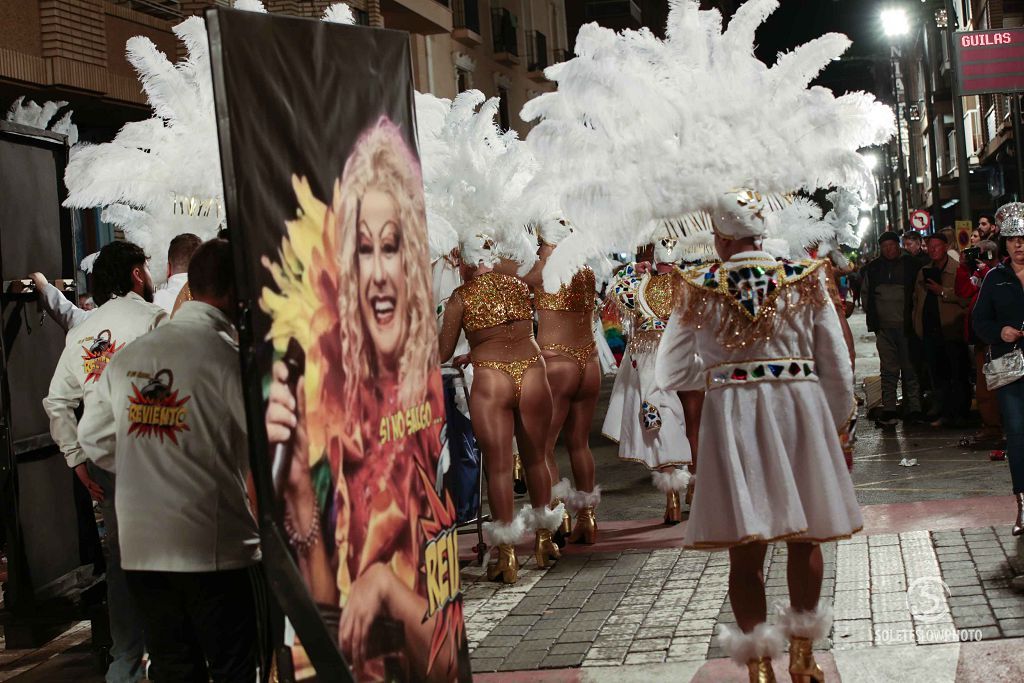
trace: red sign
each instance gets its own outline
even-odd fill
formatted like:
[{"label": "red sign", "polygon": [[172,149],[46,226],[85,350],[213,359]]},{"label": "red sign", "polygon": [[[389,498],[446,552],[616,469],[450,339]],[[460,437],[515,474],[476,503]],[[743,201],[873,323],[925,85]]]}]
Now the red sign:
[{"label": "red sign", "polygon": [[957,55],[960,95],[969,95],[1024,92],[1024,28],[955,33],[955,47]]}]

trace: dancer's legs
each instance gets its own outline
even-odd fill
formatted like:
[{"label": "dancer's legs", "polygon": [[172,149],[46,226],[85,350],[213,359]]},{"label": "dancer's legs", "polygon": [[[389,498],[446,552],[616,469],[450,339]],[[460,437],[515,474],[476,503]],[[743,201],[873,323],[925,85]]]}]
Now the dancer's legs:
[{"label": "dancer's legs", "polygon": [[750,633],[757,625],[766,622],[767,610],[763,571],[763,566],[767,545],[763,543],[750,543],[730,548],[729,597],[739,627],[743,632]]},{"label": "dancer's legs", "polygon": [[595,359],[589,362],[570,404],[568,415],[565,425],[564,440],[569,453],[574,482],[578,491],[591,492],[595,490],[596,482],[595,461],[589,445],[590,432],[600,392],[601,374],[599,362]]},{"label": "dancer's legs", "polygon": [[543,358],[538,364],[528,369],[523,377],[521,394],[518,407],[515,411],[515,435],[525,470],[531,503],[534,508],[546,507],[550,503],[552,483],[544,451],[550,427],[552,411],[552,401]]},{"label": "dancer's legs", "polygon": [[690,446],[691,454],[691,461],[688,468],[692,474],[696,472],[698,448],[698,438],[705,392],[701,391],[684,391],[678,393],[683,408],[686,432],[686,436]]},{"label": "dancer's legs", "polygon": [[492,519],[503,524],[511,524],[514,514],[514,508],[512,484],[512,471],[514,463],[512,444],[514,421],[512,406],[514,399],[514,388],[509,378],[502,372],[488,368],[476,368],[470,399],[470,410],[474,432],[483,455],[487,477],[488,498]]},{"label": "dancer's legs", "polygon": [[814,543],[788,543],[787,578],[791,604],[794,609],[803,612],[815,610],[820,596],[823,577],[823,556],[819,545]]},{"label": "dancer's legs", "polygon": [[576,364],[573,360],[554,352],[544,352],[546,372],[551,394],[552,409],[549,429],[546,437],[545,450],[546,461],[552,482],[557,483],[561,477],[554,453],[557,439],[567,419],[573,398],[579,386],[579,375]]}]

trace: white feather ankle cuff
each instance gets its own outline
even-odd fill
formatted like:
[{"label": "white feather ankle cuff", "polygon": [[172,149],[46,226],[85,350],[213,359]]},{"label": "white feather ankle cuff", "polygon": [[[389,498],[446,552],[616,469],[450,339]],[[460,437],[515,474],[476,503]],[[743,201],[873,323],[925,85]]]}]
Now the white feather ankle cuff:
[{"label": "white feather ankle cuff", "polygon": [[832,629],[833,613],[831,606],[827,605],[819,605],[815,611],[796,611],[792,606],[784,607],[780,605],[778,609],[779,616],[778,626],[787,637],[798,637],[819,640],[826,638]]},{"label": "white feather ankle cuff", "polygon": [[719,625],[718,636],[718,641],[724,652],[732,661],[744,667],[748,662],[764,657],[776,658],[780,655],[785,645],[785,641],[781,631],[776,627],[763,623],[756,626],[752,632],[746,633],[736,628],[724,625]]},{"label": "white feather ankle cuff", "polygon": [[563,478],[560,482],[552,486],[552,498],[563,501],[571,499],[575,491],[570,482],[567,478]]},{"label": "white feather ankle cuff", "polygon": [[524,513],[528,514],[528,529],[534,531],[542,529],[546,529],[553,532],[557,530],[562,521],[564,515],[565,507],[564,503],[561,503],[553,509],[544,507],[538,508],[524,508]]},{"label": "white feather ankle cuff", "polygon": [[510,523],[492,522],[484,523],[482,529],[485,542],[489,545],[513,545],[519,542],[525,533],[527,528],[526,521],[526,516],[521,511]]},{"label": "white feather ankle cuff", "polygon": [[656,471],[652,473],[652,480],[655,487],[660,491],[667,494],[672,491],[681,492],[686,490],[690,480],[691,476],[688,470],[684,469],[675,469],[670,472],[666,472]]},{"label": "white feather ankle cuff", "polygon": [[594,487],[594,490],[590,492],[574,491],[568,501],[567,500],[569,509],[575,512],[588,507],[593,508],[598,506],[601,500],[601,488],[599,485]]}]

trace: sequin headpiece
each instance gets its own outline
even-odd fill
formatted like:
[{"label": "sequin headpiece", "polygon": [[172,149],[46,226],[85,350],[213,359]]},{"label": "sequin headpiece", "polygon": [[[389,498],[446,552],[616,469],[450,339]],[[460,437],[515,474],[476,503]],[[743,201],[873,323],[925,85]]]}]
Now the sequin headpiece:
[{"label": "sequin headpiece", "polygon": [[1003,237],[1020,237],[1024,236],[1024,203],[1018,202],[1012,202],[1000,207],[995,216],[996,225],[1000,228],[1000,235]]},{"label": "sequin headpiece", "polygon": [[750,0],[740,5],[724,30],[720,11],[701,11],[698,0],[672,0],[665,39],[659,39],[646,29],[617,32],[591,24],[580,28],[574,59],[548,68],[545,73],[559,88],[527,102],[522,117],[539,121],[527,140],[541,165],[558,182],[551,188],[560,207],[580,230],[558,247],[545,268],[545,280],[563,281],[593,253],[606,250],[627,251],[637,237],[636,226],[702,211],[709,213],[719,234],[733,238],[765,236],[772,229],[765,219],[774,197],[826,188],[847,188],[873,202],[873,177],[860,148],[885,143],[896,131],[892,110],[864,92],[836,96],[827,88],[809,86],[823,68],[848,50],[848,37],[829,33],[778,57],[770,67],[755,56],[755,33],[779,5],[778,0]]}]

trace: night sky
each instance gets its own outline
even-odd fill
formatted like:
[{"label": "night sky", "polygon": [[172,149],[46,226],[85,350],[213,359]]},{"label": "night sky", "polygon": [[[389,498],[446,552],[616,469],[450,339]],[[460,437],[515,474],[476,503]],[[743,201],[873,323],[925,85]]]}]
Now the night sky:
[{"label": "night sky", "polygon": [[[867,90],[887,99],[888,42],[881,29],[879,17],[883,7],[893,5],[892,0],[782,0],[780,7],[761,28],[757,34],[758,56],[771,65],[779,51],[787,51],[827,32],[840,32],[850,37],[854,44],[841,60],[829,66],[815,82],[840,94],[855,90]],[[903,5],[915,10],[921,4],[904,0]]]}]

